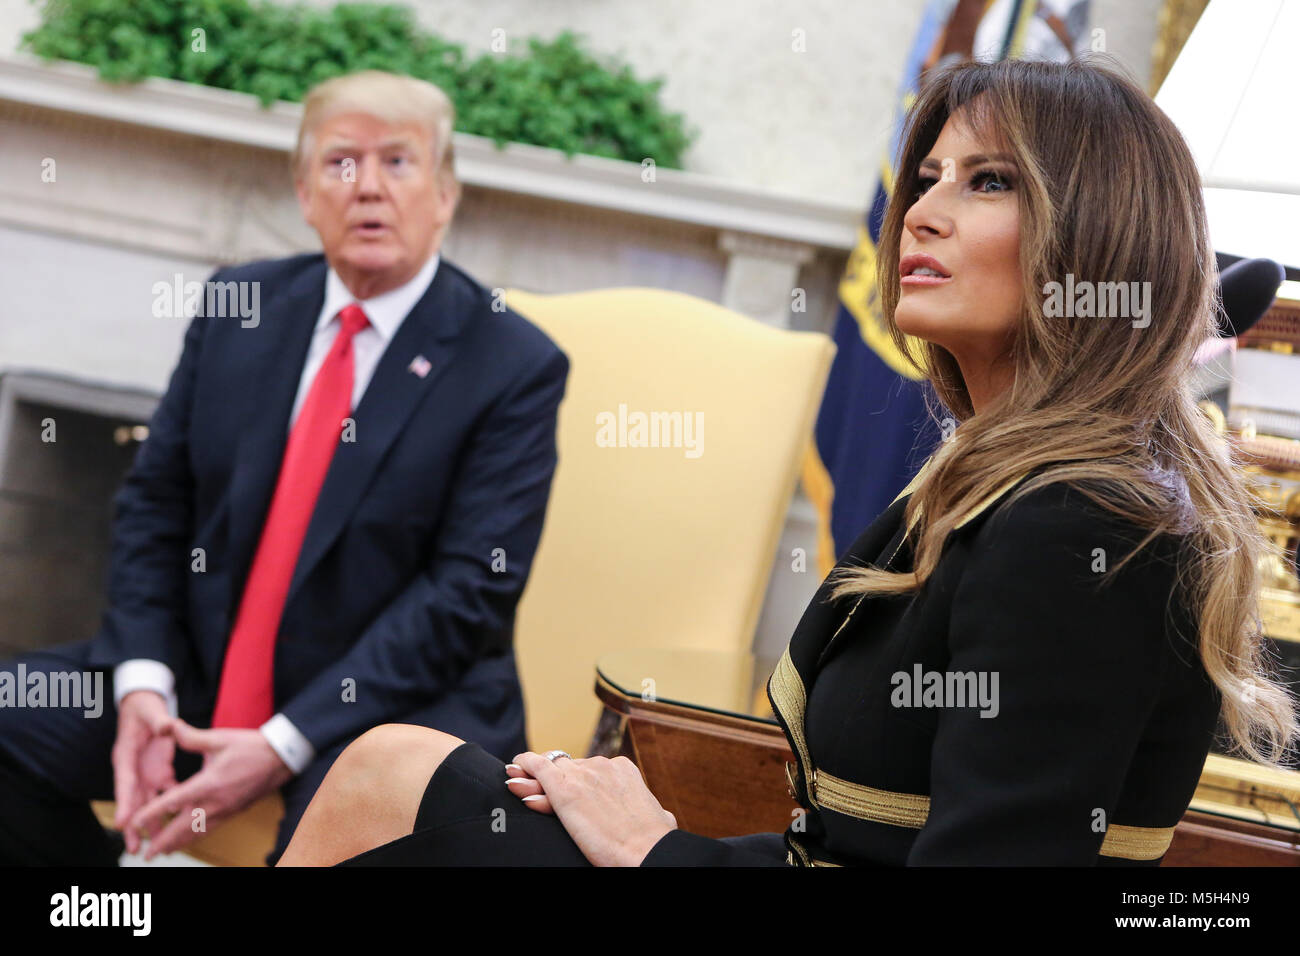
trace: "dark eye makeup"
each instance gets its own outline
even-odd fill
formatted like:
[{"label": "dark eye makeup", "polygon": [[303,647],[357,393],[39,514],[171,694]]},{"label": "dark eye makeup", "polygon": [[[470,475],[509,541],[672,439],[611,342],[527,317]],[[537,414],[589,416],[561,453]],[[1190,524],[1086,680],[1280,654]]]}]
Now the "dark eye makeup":
[{"label": "dark eye makeup", "polygon": [[[972,175],[968,183],[975,191],[989,194],[1007,191],[1013,188],[1013,177],[1007,172],[990,169],[979,169]],[[918,187],[912,197],[914,201],[920,198],[931,187],[940,180],[932,175],[922,173],[918,175],[917,181]],[[984,188],[991,184],[997,187],[991,190]]]},{"label": "dark eye makeup", "polygon": [[988,184],[995,184],[999,187],[994,191],[999,192],[1010,190],[1012,186],[1012,181],[1009,174],[995,170],[979,170],[971,179],[971,185],[979,189]]}]

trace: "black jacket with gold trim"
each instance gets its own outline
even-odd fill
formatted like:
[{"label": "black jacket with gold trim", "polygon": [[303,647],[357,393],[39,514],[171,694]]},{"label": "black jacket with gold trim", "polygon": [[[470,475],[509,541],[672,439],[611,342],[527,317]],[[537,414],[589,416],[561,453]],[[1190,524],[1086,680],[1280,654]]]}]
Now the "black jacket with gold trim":
[{"label": "black jacket with gold trim", "polygon": [[[792,793],[805,810],[784,834],[785,860],[755,851],[759,843],[725,842],[675,830],[656,844],[642,865],[1029,865],[1158,864],[1194,792],[1214,731],[1221,700],[1197,655],[1195,618],[1174,588],[1183,539],[1166,535],[1154,540],[1100,586],[1101,572],[1130,553],[1144,535],[1135,526],[1099,508],[1077,488],[1057,482],[998,505],[1023,478],[1004,487],[968,515],[949,538],[933,575],[919,592],[905,596],[831,600],[825,582],[813,598],[767,686],[769,697],[798,763],[787,769]],[[911,569],[912,546],[903,533],[904,508],[914,482],[853,544],[839,564]]]}]

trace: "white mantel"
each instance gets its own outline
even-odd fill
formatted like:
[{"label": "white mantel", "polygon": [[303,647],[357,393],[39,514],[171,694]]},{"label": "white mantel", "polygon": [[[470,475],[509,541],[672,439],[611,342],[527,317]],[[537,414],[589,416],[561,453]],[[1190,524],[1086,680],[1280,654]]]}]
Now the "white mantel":
[{"label": "white mantel", "polygon": [[[858,207],[761,190],[679,170],[656,168],[653,182],[646,182],[642,164],[585,155],[566,157],[559,150],[515,143],[500,148],[484,137],[455,133],[458,173],[465,185],[730,232],[745,233],[846,252],[852,247],[864,211]],[[150,78],[132,86],[100,82],[93,68],[74,62],[45,62],[24,53],[0,57],[0,101],[284,154],[292,150],[301,109],[297,103],[277,102],[264,109],[254,96],[166,79]]]}]

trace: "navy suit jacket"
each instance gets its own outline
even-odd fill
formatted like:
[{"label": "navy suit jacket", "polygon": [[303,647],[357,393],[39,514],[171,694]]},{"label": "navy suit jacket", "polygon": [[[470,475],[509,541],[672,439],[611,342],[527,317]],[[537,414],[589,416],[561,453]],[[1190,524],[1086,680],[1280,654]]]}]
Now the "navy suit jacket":
[{"label": "navy suit jacket", "polygon": [[[547,336],[519,315],[494,304],[488,291],[443,257],[429,288],[392,337],[354,413],[354,441],[341,440],[328,470],[294,572],[275,647],[274,703],[320,752],[380,723],[396,721],[435,727],[471,739],[506,759],[525,747],[523,705],[512,650],[514,614],[539,540],[556,458],[556,414],[566,383],[568,360]],[[92,647],[92,664],[109,667],[134,657],[160,660],[176,671],[183,707],[211,715],[231,628],[278,475],[294,399],[324,295],[327,262],[314,254],[219,269],[210,282],[260,282],[261,314],[256,325],[200,312],[187,329],[182,355],[116,501],[107,612]],[[421,354],[430,365],[423,377],[409,368]]]}]

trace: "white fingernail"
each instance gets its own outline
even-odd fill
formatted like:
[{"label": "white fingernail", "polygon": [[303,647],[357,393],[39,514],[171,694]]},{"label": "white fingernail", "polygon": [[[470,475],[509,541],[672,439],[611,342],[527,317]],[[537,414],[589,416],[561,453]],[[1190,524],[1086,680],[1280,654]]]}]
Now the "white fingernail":
[{"label": "white fingernail", "polygon": [[511,778],[506,781],[507,786],[518,783],[526,783],[531,782],[526,778],[524,778]]},{"label": "white fingernail", "polygon": [[505,765],[506,769],[513,769],[522,771],[522,769],[519,765],[512,763]]},{"label": "white fingernail", "polygon": [[543,795],[537,794],[539,795],[533,795],[527,796],[522,798],[522,802],[536,801],[543,799]]}]

